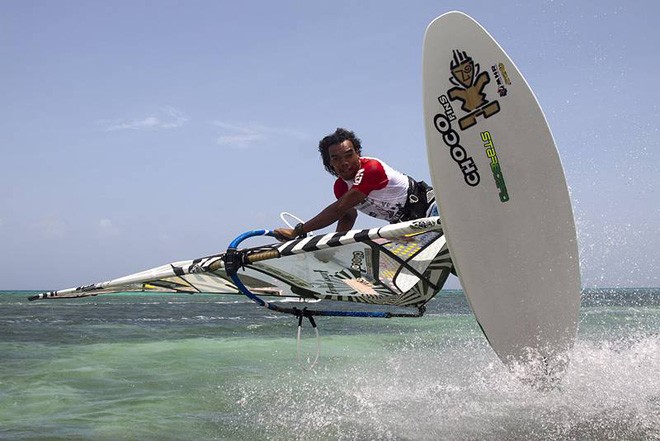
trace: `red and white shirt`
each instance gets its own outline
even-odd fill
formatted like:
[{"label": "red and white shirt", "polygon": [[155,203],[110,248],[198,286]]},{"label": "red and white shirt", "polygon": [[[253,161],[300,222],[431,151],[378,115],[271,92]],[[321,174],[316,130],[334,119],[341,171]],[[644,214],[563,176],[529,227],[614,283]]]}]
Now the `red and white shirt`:
[{"label": "red and white shirt", "polygon": [[334,192],[337,199],[344,195],[350,188],[354,188],[367,196],[366,200],[354,207],[361,212],[373,217],[391,222],[398,221],[401,216],[400,210],[404,207],[407,200],[409,184],[409,178],[402,173],[393,169],[383,162],[374,158],[360,157],[360,168],[351,182],[338,178],[334,185]]}]

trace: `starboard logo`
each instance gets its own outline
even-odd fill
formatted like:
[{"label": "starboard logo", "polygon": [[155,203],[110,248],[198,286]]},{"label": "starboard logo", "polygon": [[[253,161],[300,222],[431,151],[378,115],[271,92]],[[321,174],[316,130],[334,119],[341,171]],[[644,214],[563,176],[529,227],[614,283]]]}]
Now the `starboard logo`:
[{"label": "starboard logo", "polygon": [[474,60],[464,51],[453,50],[453,59],[450,63],[450,69],[451,73],[450,82],[456,86],[447,91],[447,96],[441,95],[438,99],[445,112],[434,115],[434,126],[442,135],[444,143],[449,147],[451,157],[459,166],[463,174],[465,182],[472,187],[480,184],[480,175],[472,157],[468,156],[467,150],[461,145],[459,133],[452,128],[451,121],[455,121],[456,117],[450,101],[460,101],[462,110],[468,114],[459,119],[459,128],[464,131],[477,124],[477,118],[481,116],[488,118],[500,112],[499,101],[488,101],[484,92],[484,87],[491,81],[488,72],[480,72],[479,64],[475,64]]},{"label": "starboard logo", "polygon": [[469,113],[459,120],[459,126],[461,130],[465,130],[477,124],[477,117],[482,116],[487,119],[500,111],[500,107],[498,101],[494,101],[490,102],[486,99],[486,95],[483,91],[485,87],[490,81],[490,75],[486,72],[480,72],[479,64],[475,64],[474,60],[464,51],[453,50],[453,59],[450,65],[452,76],[449,81],[457,87],[450,89],[447,93],[450,99],[453,101],[457,100],[461,102],[461,109]]},{"label": "starboard logo", "polygon": [[488,157],[491,161],[491,169],[496,185],[499,190],[499,197],[501,202],[506,202],[509,200],[509,196],[504,177],[493,141],[492,134],[488,131],[481,132],[481,138],[484,144],[484,148]]}]

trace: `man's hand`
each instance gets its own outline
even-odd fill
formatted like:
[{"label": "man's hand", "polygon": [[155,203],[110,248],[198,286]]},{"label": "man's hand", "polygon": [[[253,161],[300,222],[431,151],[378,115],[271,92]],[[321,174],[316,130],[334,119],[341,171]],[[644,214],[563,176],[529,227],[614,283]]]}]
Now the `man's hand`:
[{"label": "man's hand", "polygon": [[277,239],[284,242],[284,241],[291,240],[295,239],[297,237],[295,232],[294,229],[288,228],[278,228],[272,231],[275,235],[276,239]]},{"label": "man's hand", "polygon": [[[367,196],[355,188],[351,188],[342,196],[323,210],[313,218],[304,223],[305,229],[302,233],[315,231],[326,227],[339,220],[337,231],[346,231],[352,228],[357,216],[357,212],[354,207],[365,200]],[[288,228],[278,228],[272,231],[278,240],[283,241],[295,239],[299,236],[294,229]]]}]

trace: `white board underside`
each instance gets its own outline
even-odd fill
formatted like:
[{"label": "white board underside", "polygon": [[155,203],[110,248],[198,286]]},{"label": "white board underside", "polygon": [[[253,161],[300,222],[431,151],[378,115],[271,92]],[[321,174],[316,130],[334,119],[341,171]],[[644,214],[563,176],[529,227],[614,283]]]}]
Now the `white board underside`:
[{"label": "white board underside", "polygon": [[430,23],[425,36],[423,60],[425,125],[429,164],[449,248],[464,290],[476,317],[492,347],[504,361],[525,361],[530,354],[547,358],[554,357],[570,349],[576,335],[580,290],[578,255],[575,228],[570,200],[561,162],[546,120],[531,90],[512,61],[481,26],[465,14],[451,11]]}]

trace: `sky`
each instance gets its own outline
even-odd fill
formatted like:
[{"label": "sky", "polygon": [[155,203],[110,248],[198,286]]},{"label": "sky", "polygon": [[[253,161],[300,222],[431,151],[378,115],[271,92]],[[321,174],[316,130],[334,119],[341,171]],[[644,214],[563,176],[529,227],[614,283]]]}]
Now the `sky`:
[{"label": "sky", "polygon": [[[548,119],[565,169],[577,224],[583,287],[660,287],[660,158],[660,112],[659,3],[652,1],[344,1],[138,1],[6,0],[0,6],[0,290],[52,290],[106,280],[170,262],[222,252],[233,238],[246,230],[283,226],[278,214],[285,210],[307,220],[333,201],[332,177],[324,171],[317,150],[318,140],[342,126],[355,131],[362,140],[363,154],[379,157],[398,170],[429,182],[422,113],[421,54],[425,28],[437,15],[460,9],[479,21],[502,45],[531,85]],[[366,228],[383,224],[361,214],[355,227]],[[447,287],[459,287],[453,276]]]}]

